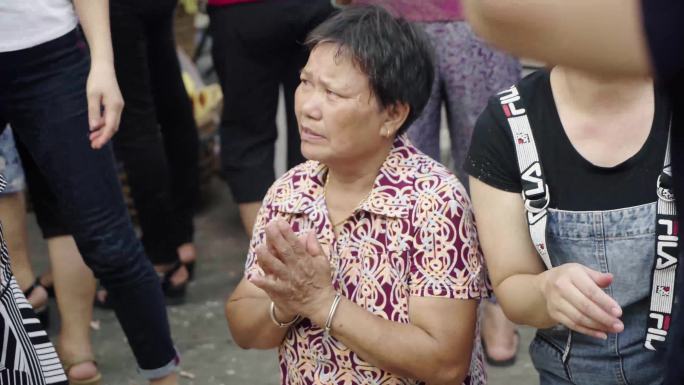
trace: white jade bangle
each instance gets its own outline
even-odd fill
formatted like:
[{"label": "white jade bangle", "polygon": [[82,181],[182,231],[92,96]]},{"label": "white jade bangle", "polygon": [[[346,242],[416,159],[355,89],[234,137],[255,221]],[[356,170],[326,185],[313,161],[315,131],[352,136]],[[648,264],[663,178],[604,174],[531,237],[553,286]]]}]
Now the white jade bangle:
[{"label": "white jade bangle", "polygon": [[331,329],[332,325],[332,321],[336,312],[338,306],[341,300],[341,294],[337,293],[331,306],[327,319],[326,319],[324,331],[326,336],[329,336],[330,334]]},{"label": "white jade bangle", "polygon": [[273,301],[271,301],[270,308],[270,316],[272,320],[277,326],[281,328],[288,327],[292,325],[297,322],[300,318],[300,316],[298,315],[294,317],[291,321],[285,323],[281,322],[276,318],[275,313],[275,305]]}]

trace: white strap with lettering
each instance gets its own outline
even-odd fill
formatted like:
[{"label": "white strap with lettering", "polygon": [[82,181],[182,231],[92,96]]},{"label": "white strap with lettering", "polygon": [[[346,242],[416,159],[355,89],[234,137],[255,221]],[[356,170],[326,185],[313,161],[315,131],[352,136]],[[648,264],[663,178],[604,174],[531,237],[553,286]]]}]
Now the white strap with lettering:
[{"label": "white strap with lettering", "polygon": [[538,152],[525,108],[517,107],[515,103],[521,100],[518,89],[514,86],[509,89],[499,93],[500,101],[512,132],[522,184],[522,195],[526,212],[531,238],[536,249],[547,269],[552,267],[548,251],[546,239],[546,232],[548,213],[547,209],[550,199],[549,190],[545,180],[539,158]]},{"label": "white strap with lettering", "polygon": [[648,349],[654,351],[664,347],[671,321],[677,267],[679,252],[679,236],[677,214],[674,195],[672,188],[672,177],[670,157],[670,138],[668,134],[668,143],[662,172],[658,178],[657,186],[656,243],[655,251],[656,255],[652,273],[652,287],[650,299],[650,310],[647,323],[647,331],[644,346]]}]

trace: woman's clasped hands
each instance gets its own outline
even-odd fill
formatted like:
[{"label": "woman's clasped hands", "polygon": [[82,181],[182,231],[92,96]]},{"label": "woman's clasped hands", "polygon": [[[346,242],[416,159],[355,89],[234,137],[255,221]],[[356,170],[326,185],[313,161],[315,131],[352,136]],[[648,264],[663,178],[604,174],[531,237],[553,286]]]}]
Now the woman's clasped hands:
[{"label": "woman's clasped hands", "polygon": [[256,248],[257,263],[265,275],[254,275],[249,279],[255,285],[266,292],[275,305],[275,315],[279,322],[288,322],[299,316],[314,320],[324,320],[334,299],[336,293],[332,285],[330,263],[316,238],[316,234],[312,231],[299,236],[295,234],[288,223],[281,219],[277,219],[270,222],[265,228],[265,242]]}]

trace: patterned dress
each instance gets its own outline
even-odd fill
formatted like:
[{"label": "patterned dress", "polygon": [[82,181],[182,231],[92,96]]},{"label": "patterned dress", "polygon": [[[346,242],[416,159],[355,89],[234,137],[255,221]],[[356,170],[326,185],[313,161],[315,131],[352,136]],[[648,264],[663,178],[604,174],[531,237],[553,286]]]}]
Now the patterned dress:
[{"label": "patterned dress", "polygon": [[[381,318],[401,323],[409,323],[409,297],[436,297],[467,300],[482,298],[488,294],[485,270],[476,234],[470,202],[462,185],[447,169],[418,151],[404,136],[397,138],[376,179],[370,194],[345,224],[336,239],[325,204],[324,187],[327,166],[311,160],[292,169],[270,188],[258,217],[246,264],[246,277],[262,273],[256,262],[255,248],[264,242],[264,227],[274,218],[283,218],[299,233],[314,231],[333,268],[333,284],[337,291],[358,305]],[[279,349],[282,385],[324,384],[347,385],[377,384],[418,385],[419,381],[399,377],[366,362],[334,337],[324,337],[324,331],[307,318],[291,327]],[[484,368],[479,338],[477,333],[470,371],[464,384],[485,384]],[[456,316],[452,322],[460,322]]]},{"label": "patterned dress", "polygon": [[354,0],[353,4],[370,4],[382,6],[396,15],[400,15],[408,20],[423,22],[448,21],[462,20],[464,17],[461,2],[458,0],[422,0],[418,1],[414,0]]},{"label": "patterned dress", "polygon": [[[60,361],[45,331],[36,316],[31,305],[29,304],[11,272],[8,252],[0,225],[0,332],[2,336],[0,340],[0,385],[50,385],[55,384],[64,385],[68,383]],[[0,193],[6,186],[6,180],[0,173]]]},{"label": "patterned dress", "polygon": [[407,133],[416,147],[434,159],[440,160],[441,156],[440,135],[443,107],[446,112],[446,120],[449,133],[451,162],[447,162],[462,182],[467,186],[467,175],[463,170],[465,159],[476,120],[487,104],[489,97],[514,84],[520,79],[521,66],[517,58],[490,46],[476,35],[464,19],[460,0],[354,0],[353,4],[370,4],[379,5],[419,25],[426,33],[433,47],[434,53],[435,77],[430,98],[420,116],[411,126]]}]

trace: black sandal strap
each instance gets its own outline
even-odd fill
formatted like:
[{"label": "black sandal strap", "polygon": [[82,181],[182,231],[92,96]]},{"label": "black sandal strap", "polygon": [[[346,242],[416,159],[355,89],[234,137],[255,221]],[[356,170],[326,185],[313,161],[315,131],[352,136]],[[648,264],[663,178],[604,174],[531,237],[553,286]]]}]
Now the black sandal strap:
[{"label": "black sandal strap", "polygon": [[37,277],[33,284],[30,287],[23,291],[24,296],[28,299],[34,290],[38,287],[43,287],[45,290],[45,287],[41,284],[40,279],[40,277]]},{"label": "black sandal strap", "polygon": [[175,261],[171,268],[171,269],[163,273],[158,274],[161,276],[164,281],[168,281],[178,270],[182,268],[185,264],[179,261]]}]

